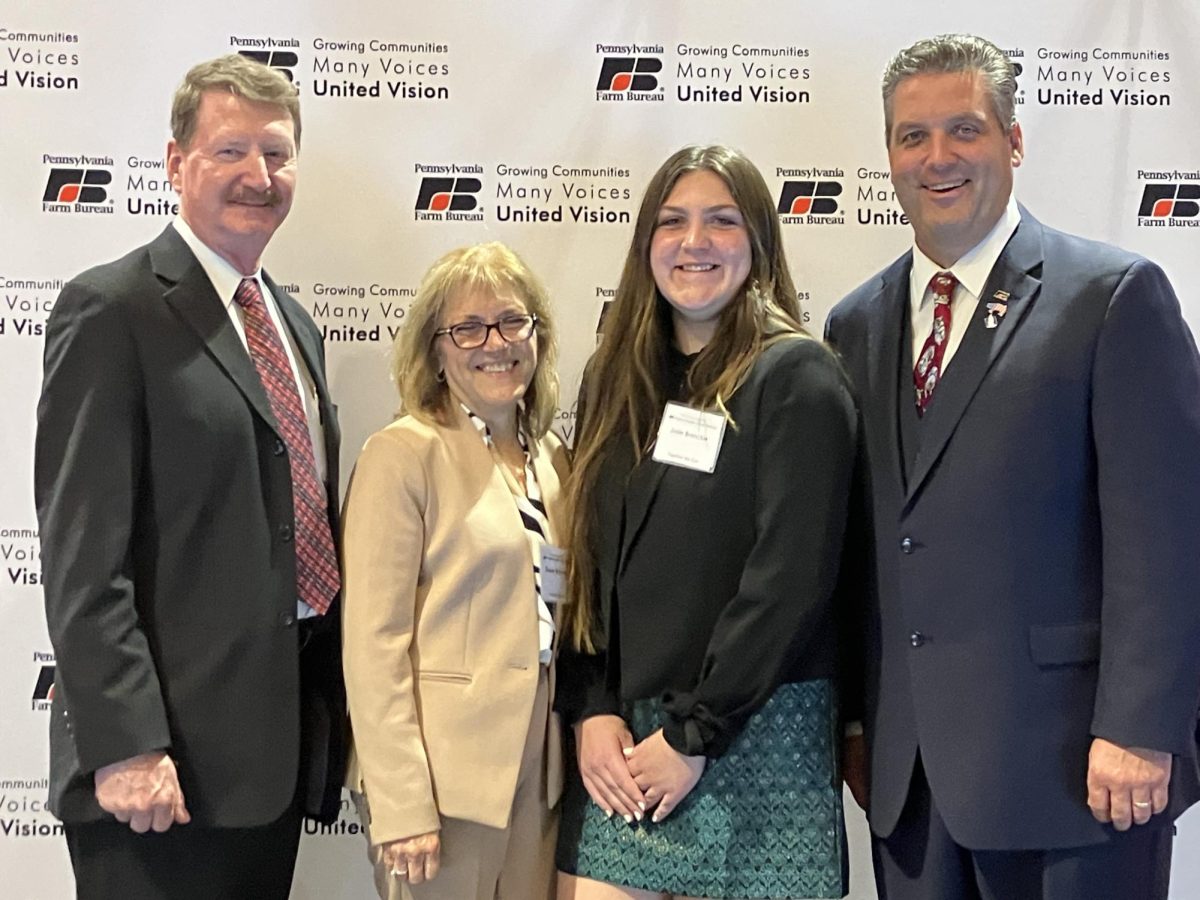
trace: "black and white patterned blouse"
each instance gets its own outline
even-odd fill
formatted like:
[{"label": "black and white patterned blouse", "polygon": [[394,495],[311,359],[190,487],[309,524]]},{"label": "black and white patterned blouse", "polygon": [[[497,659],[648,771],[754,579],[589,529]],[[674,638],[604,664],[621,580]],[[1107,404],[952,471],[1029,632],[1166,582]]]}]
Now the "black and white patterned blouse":
[{"label": "black and white patterned blouse", "polygon": [[[524,455],[524,490],[502,460],[495,460],[514,500],[526,533],[533,566],[535,590],[539,627],[539,662],[547,665],[551,659],[555,628],[552,614],[542,595],[542,563],[543,547],[552,543],[551,528],[529,452],[527,437],[518,425],[517,437]],[[459,403],[481,436],[486,447],[495,454],[496,450],[488,424],[464,405]]]}]

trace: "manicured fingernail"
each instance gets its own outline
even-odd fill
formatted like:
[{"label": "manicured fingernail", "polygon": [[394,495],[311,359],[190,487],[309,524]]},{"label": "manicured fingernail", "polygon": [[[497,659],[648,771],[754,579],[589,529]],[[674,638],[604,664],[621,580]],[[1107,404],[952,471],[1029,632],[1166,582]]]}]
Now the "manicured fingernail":
[{"label": "manicured fingernail", "polygon": [[623,754],[627,757],[631,756],[634,753],[633,748],[626,747],[622,749]]},{"label": "manicured fingernail", "polygon": [[651,821],[653,822],[651,823],[657,824],[660,820],[658,813],[656,812],[652,817]]},{"label": "manicured fingernail", "polygon": [[640,810],[644,812],[646,808],[646,806],[644,802],[638,802],[638,806]]},{"label": "manicured fingernail", "polygon": [[643,814],[641,810],[639,810],[634,813],[636,818],[639,822],[643,819]]},{"label": "manicured fingernail", "polygon": [[633,820],[632,816],[626,813],[623,817],[625,822],[628,824],[632,824]]},{"label": "manicured fingernail", "polygon": [[613,811],[610,809],[606,809],[604,810],[606,819],[610,819],[613,815]]}]

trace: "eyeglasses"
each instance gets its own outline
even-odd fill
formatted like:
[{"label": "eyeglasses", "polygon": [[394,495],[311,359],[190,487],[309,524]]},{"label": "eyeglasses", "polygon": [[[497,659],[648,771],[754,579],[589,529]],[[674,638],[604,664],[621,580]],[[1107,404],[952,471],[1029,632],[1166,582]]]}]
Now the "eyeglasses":
[{"label": "eyeglasses", "polygon": [[494,328],[506,343],[517,343],[525,341],[531,337],[539,319],[534,314],[505,316],[496,322],[488,323],[472,321],[455,324],[434,332],[434,337],[449,335],[456,347],[467,350],[480,347],[487,343]]}]

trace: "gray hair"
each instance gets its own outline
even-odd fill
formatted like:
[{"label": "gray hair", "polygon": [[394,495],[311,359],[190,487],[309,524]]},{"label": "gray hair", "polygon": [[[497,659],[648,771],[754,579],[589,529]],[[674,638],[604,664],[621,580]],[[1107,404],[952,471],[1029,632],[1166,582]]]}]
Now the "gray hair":
[{"label": "gray hair", "polygon": [[187,149],[195,133],[200,105],[204,92],[212,90],[223,90],[250,101],[274,105],[287,112],[293,123],[295,144],[299,148],[301,127],[298,93],[293,83],[281,72],[255,60],[238,54],[230,54],[197,64],[189,70],[174,95],[171,114],[172,136],[181,148]]},{"label": "gray hair", "polygon": [[1014,103],[1016,79],[1014,66],[1002,50],[986,39],[969,34],[945,34],[921,40],[896,54],[885,69],[882,81],[882,92],[885,114],[885,139],[890,143],[892,123],[892,101],[895,90],[904,79],[921,74],[978,72],[983,77],[997,120],[1006,134],[1010,132],[1015,121]]}]

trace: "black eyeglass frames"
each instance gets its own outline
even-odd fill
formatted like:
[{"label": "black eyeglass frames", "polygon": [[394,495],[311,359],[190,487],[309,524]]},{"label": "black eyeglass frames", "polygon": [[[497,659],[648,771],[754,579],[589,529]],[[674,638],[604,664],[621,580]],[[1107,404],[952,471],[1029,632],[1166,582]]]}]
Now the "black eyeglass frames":
[{"label": "black eyeglass frames", "polygon": [[453,343],[460,349],[469,350],[483,346],[489,339],[491,331],[495,329],[506,343],[518,343],[528,340],[533,333],[538,321],[537,315],[532,314],[506,316],[493,323],[474,321],[458,323],[433,332],[434,337],[449,335]]}]

